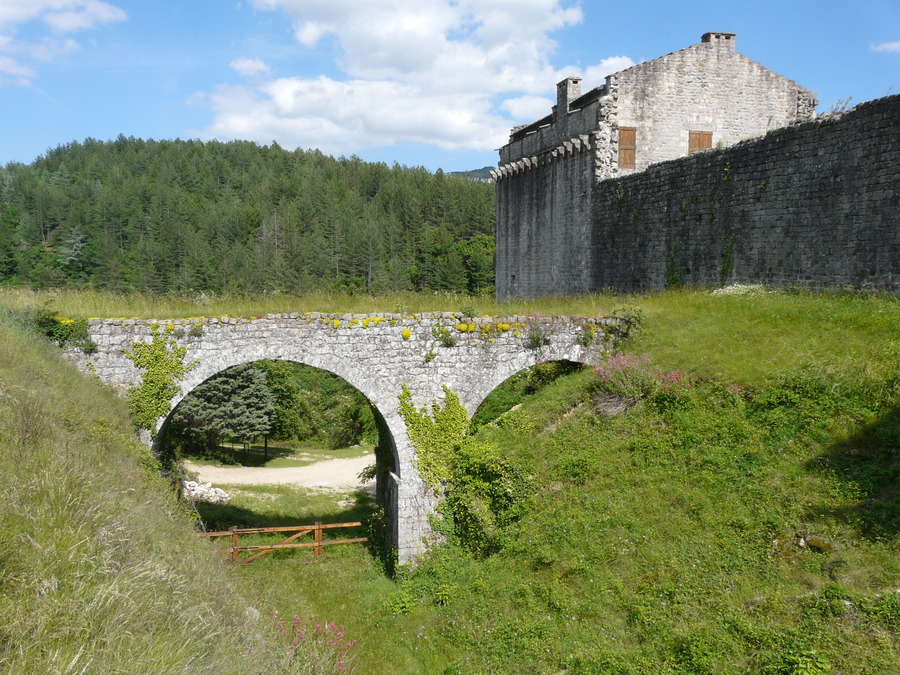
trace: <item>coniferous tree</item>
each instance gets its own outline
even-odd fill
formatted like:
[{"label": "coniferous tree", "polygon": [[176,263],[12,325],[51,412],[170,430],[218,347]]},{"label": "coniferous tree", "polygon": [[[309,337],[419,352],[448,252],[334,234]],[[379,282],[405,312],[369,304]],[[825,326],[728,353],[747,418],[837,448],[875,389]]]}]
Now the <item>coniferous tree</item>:
[{"label": "coniferous tree", "polygon": [[270,431],[275,410],[275,400],[268,388],[265,372],[251,364],[243,364],[218,373],[199,386],[184,398],[174,412],[169,432],[194,449],[202,449],[211,455],[224,440],[247,442],[266,434]]},{"label": "coniferous tree", "polygon": [[31,285],[87,285],[119,291],[229,292],[304,291],[322,286],[368,292],[408,289],[442,289],[478,292],[492,285],[493,186],[400,165],[369,164],[355,157],[335,159],[314,151],[285,151],[276,145],[260,146],[249,142],[145,141],[121,135],[110,143],[91,139],[58,147],[29,165],[13,164],[0,168],[0,214],[6,214],[0,233],[0,280]]}]

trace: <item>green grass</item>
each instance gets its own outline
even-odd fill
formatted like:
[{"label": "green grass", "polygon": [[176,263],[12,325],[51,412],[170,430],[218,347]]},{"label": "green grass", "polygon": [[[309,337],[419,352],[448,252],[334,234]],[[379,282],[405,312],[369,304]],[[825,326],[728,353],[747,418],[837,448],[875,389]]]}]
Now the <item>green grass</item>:
[{"label": "green grass", "polygon": [[900,299],[893,297],[778,292],[759,296],[716,296],[692,290],[681,290],[635,300],[647,318],[644,332],[628,346],[631,351],[650,354],[654,361],[671,369],[684,369],[726,382],[753,384],[762,382],[805,366],[827,369],[856,370],[861,378],[900,360]]},{"label": "green grass", "polygon": [[14,673],[161,673],[180,672],[241,673],[257,668],[277,670],[285,666],[285,655],[267,617],[255,621],[247,614],[250,604],[206,544],[195,537],[187,510],[177,502],[169,485],[157,476],[155,464],[145,447],[138,445],[123,401],[63,363],[55,349],[32,336],[0,324],[0,588],[0,671]]},{"label": "green grass", "polygon": [[[753,297],[718,297],[688,290],[637,299],[646,317],[642,332],[623,348],[650,357],[649,371],[683,368],[693,375],[676,393],[654,385],[636,397],[627,413],[607,417],[597,376],[591,369],[558,378],[529,396],[518,381],[479,426],[478,436],[531,475],[536,486],[524,518],[504,529],[501,551],[484,558],[454,540],[434,550],[415,571],[388,582],[373,557],[350,546],[293,574],[286,559],[239,572],[246,583],[282,613],[308,613],[338,621],[361,640],[356,649],[358,673],[790,673],[815,672],[892,673],[900,662],[900,360],[897,356],[900,314],[894,299],[808,294],[775,294]],[[267,590],[272,577],[285,587],[293,578],[313,581],[292,596]],[[521,405],[501,415],[515,399]]]},{"label": "green grass", "polygon": [[[197,502],[196,506],[208,530],[223,530],[235,525],[241,527],[273,527],[310,524],[317,522],[330,523],[368,521],[373,515],[374,508],[370,496],[362,490],[343,492],[286,485],[224,485],[217,485],[233,496],[227,504],[210,504]],[[351,534],[341,532],[331,538],[368,536],[358,532]]]},{"label": "green grass", "polygon": [[584,373],[564,378],[522,403],[513,421],[483,428],[481,437],[502,447],[506,456],[531,469],[538,485],[528,515],[508,530],[503,551],[481,560],[455,545],[439,549],[394,592],[440,653],[454,654],[452,672],[554,673],[558,672],[793,673],[814,653],[837,672],[871,673],[894,672],[900,659],[900,504],[897,493],[899,432],[896,368],[883,374],[890,398],[873,399],[851,379],[800,372],[751,394],[731,395],[716,383],[696,382],[676,403],[664,396],[639,401],[627,414],[608,419],[591,410],[595,386]]},{"label": "green grass", "polygon": [[[646,318],[641,332],[622,347],[650,357],[651,384],[637,391],[628,411],[609,417],[602,384],[592,369],[558,378],[531,394],[512,386],[478,430],[478,437],[532,477],[534,487],[523,516],[496,533],[499,551],[483,557],[451,537],[412,570],[388,580],[377,557],[361,546],[332,546],[318,562],[308,552],[277,555],[229,573],[216,566],[178,575],[180,592],[148,601],[151,616],[174,626],[194,583],[237,588],[244,601],[288,621],[295,615],[343,624],[347,638],[360,640],[352,649],[354,673],[817,673],[895,673],[900,657],[900,307],[896,299],[833,294],[779,293],[750,297],[718,297],[696,290],[630,298],[604,296],[500,305],[480,298],[479,312],[604,314],[625,305],[639,306]],[[133,510],[142,524],[150,521],[143,493],[106,498],[106,478],[83,496],[77,519],[53,521],[67,502],[48,487],[31,498],[25,486],[37,483],[43,466],[74,454],[57,450],[73,432],[58,431],[24,481],[15,477],[15,443],[6,450],[2,528],[13,522],[22,562],[6,553],[3,579],[13,579],[13,597],[2,608],[13,628],[0,633],[3,655],[14,653],[9,636],[38,635],[50,644],[42,654],[82,643],[99,664],[109,648],[130,665],[139,655],[107,646],[127,642],[112,616],[103,631],[92,633],[74,583],[45,606],[40,589],[90,580],[97,562],[79,567],[69,558],[93,509],[121,519]],[[206,517],[223,525],[354,520],[372,506],[353,498],[262,486],[240,489],[230,508]],[[26,382],[29,396],[79,397],[77,378],[40,380],[22,364],[53,361],[14,344],[3,355],[5,389]],[[66,408],[41,408],[33,415],[27,405],[6,414],[2,433],[32,434],[16,419],[61,420],[66,429],[81,429]],[[198,651],[195,663],[239,664],[233,633],[245,633],[239,619],[220,619],[223,654]],[[134,542],[135,557],[168,565],[172,554],[150,538]],[[320,295],[323,304],[289,310],[374,311]],[[666,390],[655,370],[689,370],[692,378]],[[24,533],[61,560],[59,570],[43,571],[40,554]],[[23,512],[50,524],[36,535],[12,516]],[[116,441],[105,444],[101,457],[116,458],[124,445]],[[60,473],[87,481],[88,471],[65,467]],[[74,419],[93,420],[95,401]],[[100,462],[94,454],[87,465],[128,465],[123,461]],[[76,648],[53,663],[64,669]],[[40,570],[31,586],[24,570]],[[88,424],[79,435],[103,434]],[[145,641],[152,653],[163,637]],[[136,608],[145,600],[126,591]],[[163,520],[166,531],[182,527]],[[192,545],[185,526],[184,548]],[[516,400],[522,405],[501,415]]]}]

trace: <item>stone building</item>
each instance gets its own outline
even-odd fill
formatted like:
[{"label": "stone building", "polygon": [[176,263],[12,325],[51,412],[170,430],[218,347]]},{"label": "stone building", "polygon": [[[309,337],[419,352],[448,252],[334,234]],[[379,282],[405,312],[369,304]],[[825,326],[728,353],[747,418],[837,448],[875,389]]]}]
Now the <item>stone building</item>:
[{"label": "stone building", "polygon": [[693,152],[714,147],[724,147],[780,127],[814,118],[817,95],[735,51],[735,33],[704,33],[700,43],[608,76],[604,84],[582,95],[580,78],[570,77],[557,84],[557,103],[551,114],[531,124],[514,128],[507,145],[500,149],[500,172],[521,160],[533,163],[557,158],[571,146],[592,149],[595,177],[607,178],[642,170],[651,164],[688,155]]},{"label": "stone building", "polygon": [[597,182],[639,172],[656,163],[683,157],[700,150],[726,147],[777,128],[815,118],[816,95],[735,51],[735,33],[709,33],[703,35],[700,43],[608,76],[603,85],[582,94],[580,78],[570,77],[557,84],[557,102],[549,116],[512,130],[508,144],[501,148],[498,168],[493,172],[497,189],[496,279],[498,297],[596,291],[595,252],[591,250],[592,192]]}]

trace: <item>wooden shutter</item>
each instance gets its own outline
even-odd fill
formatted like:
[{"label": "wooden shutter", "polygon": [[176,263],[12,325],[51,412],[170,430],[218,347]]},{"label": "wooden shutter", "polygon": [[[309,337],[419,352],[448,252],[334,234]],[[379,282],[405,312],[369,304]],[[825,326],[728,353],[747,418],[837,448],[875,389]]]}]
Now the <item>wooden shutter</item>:
[{"label": "wooden shutter", "polygon": [[689,148],[688,155],[692,154],[696,152],[712,148],[712,132],[704,131],[689,131]]},{"label": "wooden shutter", "polygon": [[630,127],[619,127],[619,168],[624,169],[635,169],[636,145],[636,128]]}]

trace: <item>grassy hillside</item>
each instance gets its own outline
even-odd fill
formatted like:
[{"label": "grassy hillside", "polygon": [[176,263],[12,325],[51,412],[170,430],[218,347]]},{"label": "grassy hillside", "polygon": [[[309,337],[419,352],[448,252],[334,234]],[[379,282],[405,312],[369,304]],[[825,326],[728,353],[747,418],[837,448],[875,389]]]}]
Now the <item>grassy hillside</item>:
[{"label": "grassy hillside", "polygon": [[[787,294],[718,296],[696,290],[632,298],[595,297],[569,300],[568,308],[596,314],[613,304],[637,306],[645,317],[642,332],[622,346],[624,353],[602,369],[569,374],[529,395],[527,381],[508,385],[448,474],[448,494],[455,503],[443,525],[449,540],[418,567],[390,582],[365,550],[341,547],[315,566],[277,559],[238,572],[248,588],[284,613],[329,616],[356,639],[356,673],[900,673],[900,334],[900,307],[895,299],[844,295]],[[515,305],[523,313],[543,309],[538,302]],[[245,514],[255,510],[250,498],[241,504]],[[520,407],[499,415],[515,401]]]},{"label": "grassy hillside", "polygon": [[6,321],[0,324],[0,616],[0,671],[12,673],[237,673],[259,668],[291,668],[270,617],[242,597],[217,557],[193,535],[190,516],[161,477],[149,452],[137,442],[123,401],[63,363],[55,349]]},{"label": "grassy hillside", "polygon": [[[699,290],[629,298],[603,296],[499,305],[479,298],[478,313],[603,313],[628,305],[644,316],[643,328],[609,364],[564,376],[534,392],[513,382],[446,469],[449,507],[442,525],[449,538],[414,571],[404,570],[394,581],[385,577],[376,559],[363,548],[335,547],[315,565],[274,555],[230,577],[244,595],[284,616],[316,617],[344,625],[354,645],[353,673],[398,673],[898,673],[900,658],[900,306],[896,299],[847,295],[773,294],[717,296]],[[294,297],[290,310],[377,311],[377,302],[404,302],[418,312],[441,298],[405,296],[401,300],[318,296],[320,304]],[[2,378],[62,404],[87,385],[26,373]],[[43,630],[71,660],[73,636],[95,635],[66,613]],[[79,534],[61,542],[53,557],[62,568],[42,573],[41,579],[92,579],[66,560]],[[5,469],[3,508],[52,515],[53,490],[23,510],[4,495],[19,483]],[[49,453],[81,427],[69,421],[29,475],[74,453]],[[110,621],[85,650],[130,644]],[[239,505],[247,517],[271,518],[272,501],[254,502],[249,490]],[[155,537],[145,539],[142,561],[172,559]],[[224,654],[241,622],[236,618],[220,622]],[[248,299],[243,314],[266,312],[273,298]],[[181,591],[166,610],[182,617],[191,592]],[[142,498],[119,502],[115,518],[144,508]],[[19,340],[4,358],[6,373],[21,363]],[[42,419],[81,420],[63,407],[42,415]],[[342,507],[316,504],[317,511],[340,520]],[[104,510],[111,500],[84,498],[85,509]],[[34,567],[41,554],[25,545],[25,564]],[[4,615],[37,617],[12,603]],[[49,532],[40,539],[27,529],[43,549],[56,544]],[[79,597],[50,603],[50,607],[81,606]],[[59,302],[62,314],[93,315],[104,312],[77,312]],[[183,583],[220,585],[186,574]],[[156,305],[152,313],[164,317],[172,306]],[[127,444],[107,443],[104,455]],[[29,586],[20,599],[40,595]],[[19,558],[5,556],[4,570]],[[140,527],[127,527],[132,542]],[[200,651],[197,663],[214,657]]]}]

